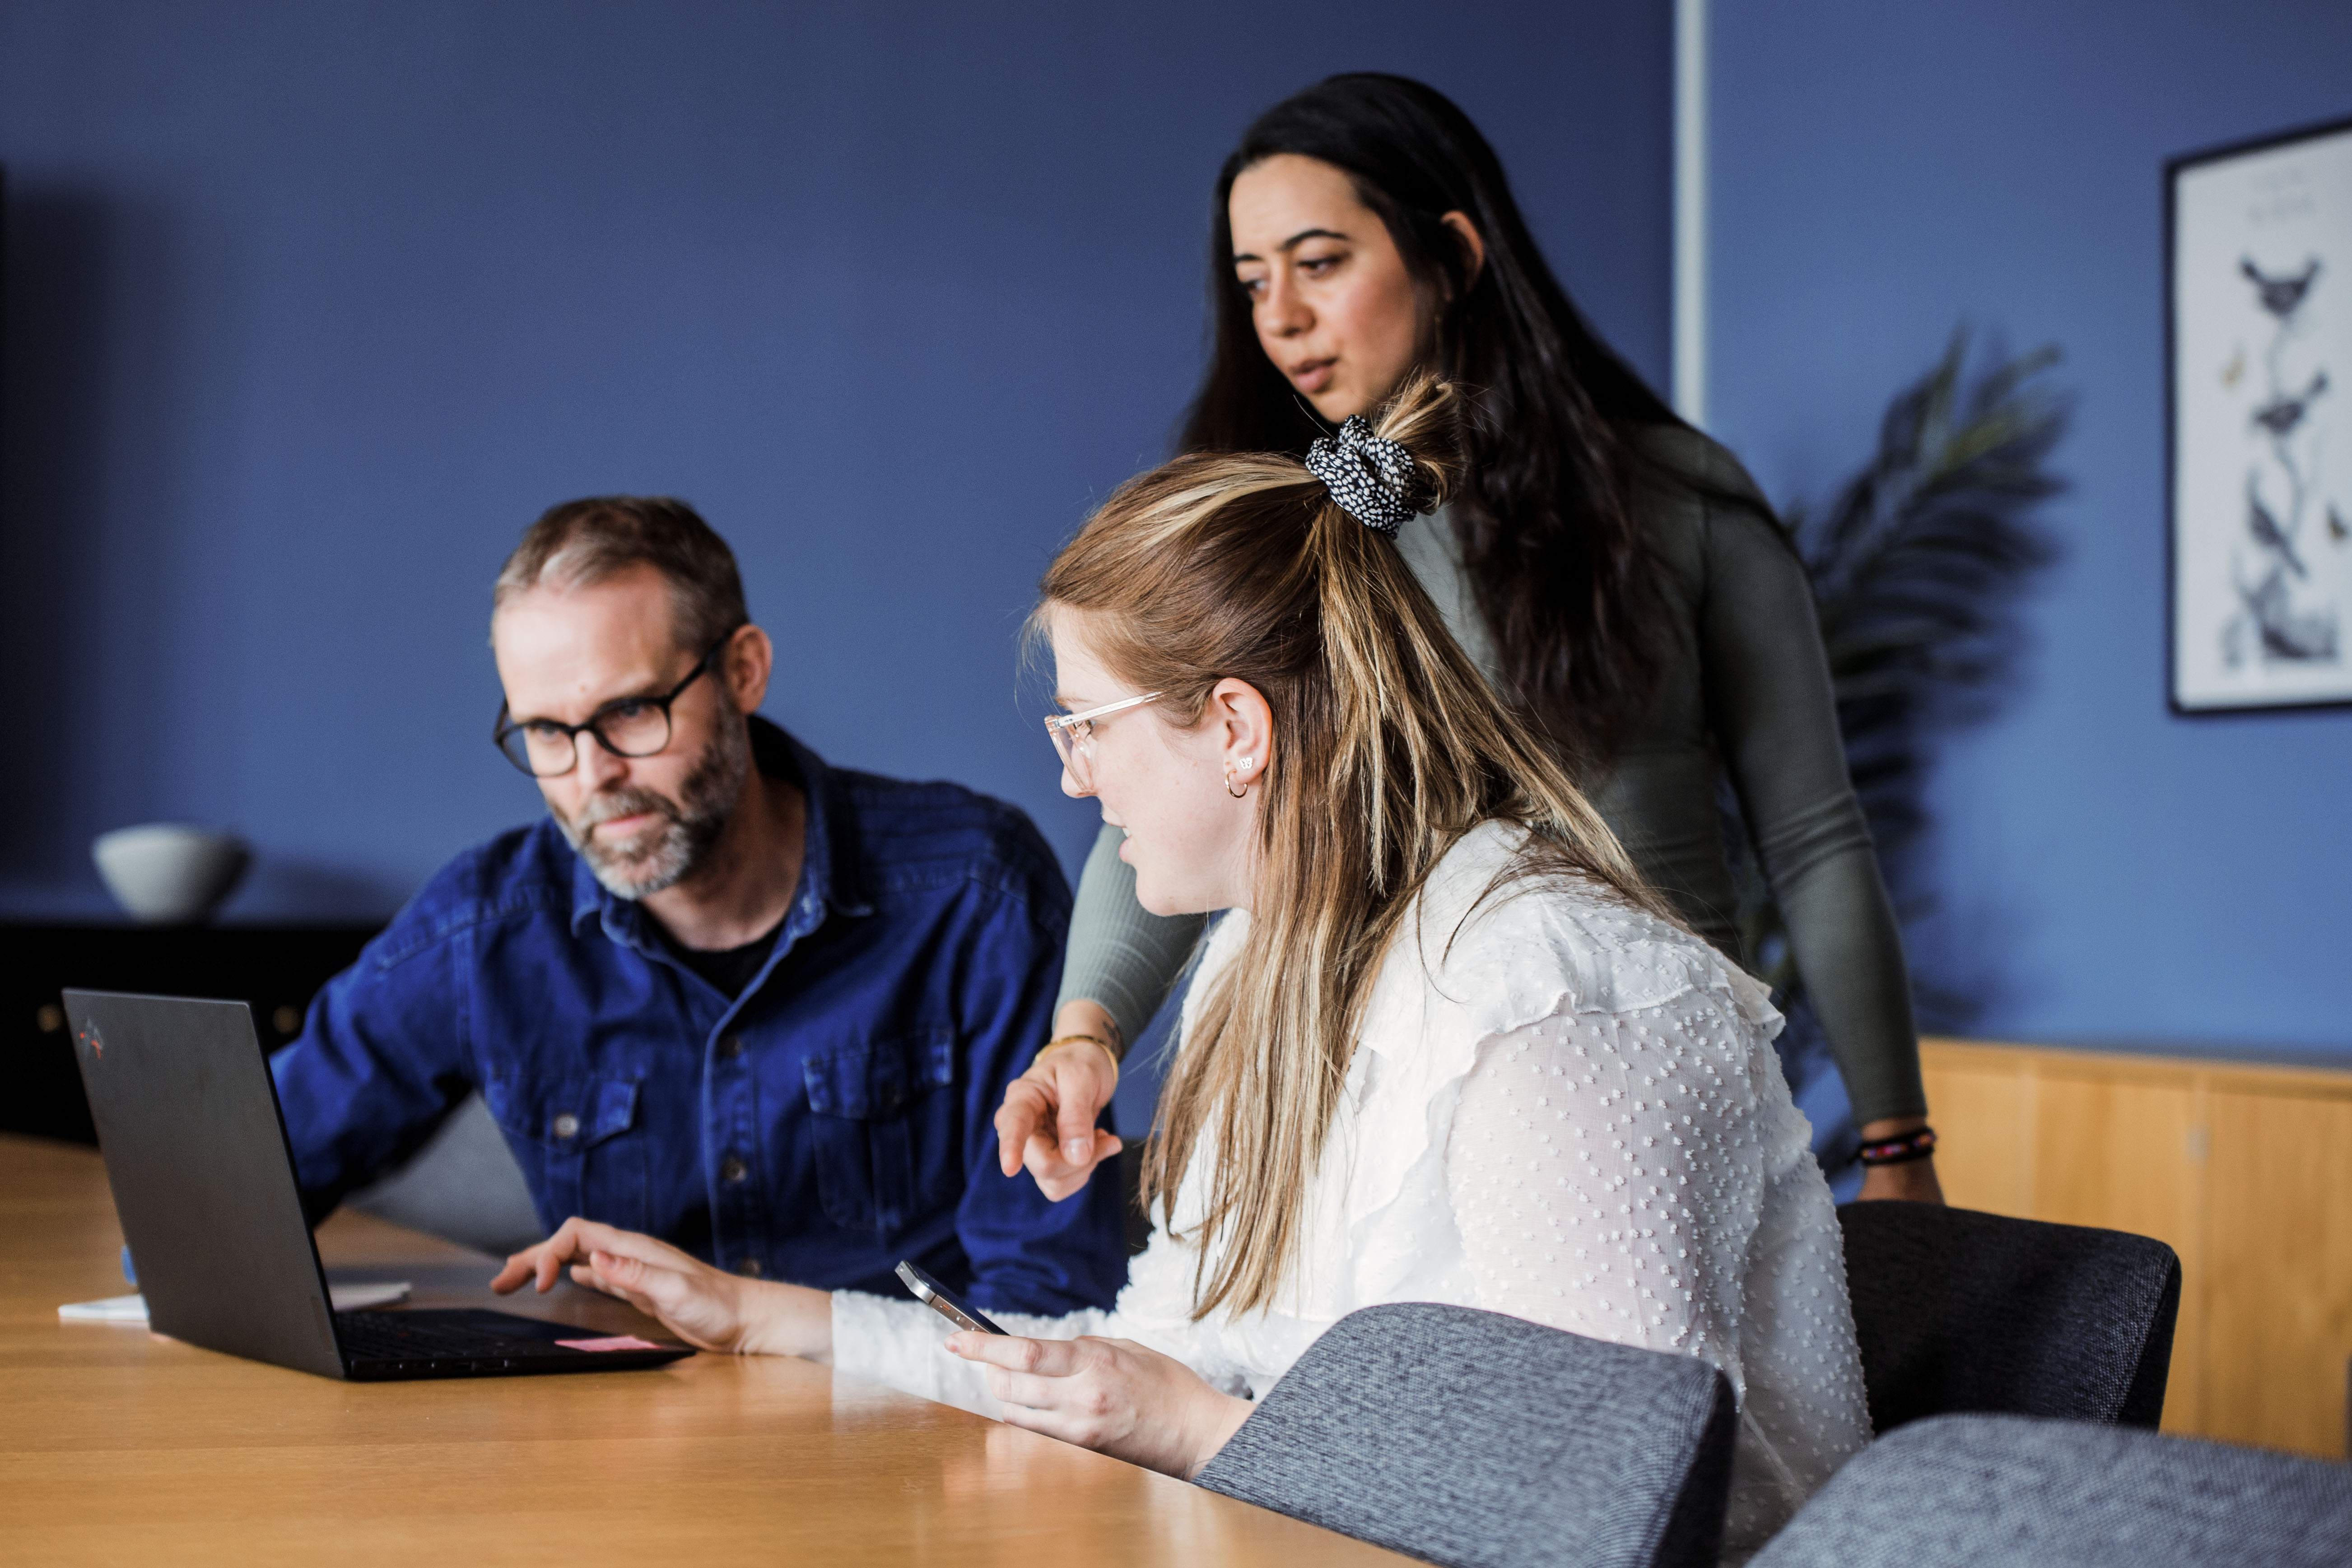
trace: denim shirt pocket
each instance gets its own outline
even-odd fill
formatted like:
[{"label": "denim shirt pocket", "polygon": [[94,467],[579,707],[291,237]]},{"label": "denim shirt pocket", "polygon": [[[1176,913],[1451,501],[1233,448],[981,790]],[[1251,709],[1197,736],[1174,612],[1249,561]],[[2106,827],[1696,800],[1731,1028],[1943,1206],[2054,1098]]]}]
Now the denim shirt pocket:
[{"label": "denim shirt pocket", "polygon": [[950,1028],[914,1029],[862,1045],[824,1050],[803,1060],[819,1197],[827,1217],[847,1229],[887,1235],[901,1231],[932,1206],[950,1201],[958,1185],[954,1157],[954,1096],[944,1092],[953,1081],[955,1036]]},{"label": "denim shirt pocket", "polygon": [[577,1077],[552,1080],[492,1079],[485,1088],[485,1103],[521,1164],[543,1223],[551,1230],[573,1214],[637,1232],[648,1228],[648,1172],[644,1136],[629,1136],[637,1126],[640,1084],[635,1078]]}]

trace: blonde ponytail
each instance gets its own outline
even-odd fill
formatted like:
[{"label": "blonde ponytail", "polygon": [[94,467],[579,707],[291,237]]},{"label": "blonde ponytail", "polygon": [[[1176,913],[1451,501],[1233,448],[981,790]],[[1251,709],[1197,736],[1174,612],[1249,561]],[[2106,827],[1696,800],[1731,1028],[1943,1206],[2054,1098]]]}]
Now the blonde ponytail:
[{"label": "blonde ponytail", "polygon": [[[1194,1313],[1270,1307],[1300,1253],[1306,1195],[1334,1113],[1373,981],[1415,893],[1456,838],[1494,817],[1531,829],[1517,874],[1578,876],[1654,913],[1665,911],[1549,749],[1507,711],[1462,651],[1392,543],[1334,502],[1328,488],[1291,458],[1249,454],[1189,456],[1138,478],[1115,493],[1054,563],[1043,584],[1044,605],[1085,612],[1090,646],[1124,683],[1160,693],[1159,713],[1180,726],[1195,722],[1215,681],[1234,677],[1256,688],[1274,711],[1276,744],[1263,780],[1259,876],[1246,943],[1200,1005],[1164,1087],[1144,1166],[1147,1200],[1171,1205],[1204,1136],[1213,1149]],[[1460,401],[1447,384],[1418,380],[1382,410],[1373,431],[1412,453],[1415,507],[1433,510],[1457,479],[1454,429]]]}]

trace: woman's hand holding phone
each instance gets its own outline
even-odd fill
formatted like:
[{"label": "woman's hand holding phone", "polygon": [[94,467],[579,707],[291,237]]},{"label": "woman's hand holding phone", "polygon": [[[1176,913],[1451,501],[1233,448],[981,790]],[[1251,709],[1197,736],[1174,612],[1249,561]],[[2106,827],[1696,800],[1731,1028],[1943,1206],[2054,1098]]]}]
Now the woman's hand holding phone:
[{"label": "woman's hand holding phone", "polygon": [[721,1271],[658,1239],[573,1216],[546,1241],[511,1256],[491,1284],[496,1292],[507,1295],[534,1279],[540,1294],[549,1291],[567,1264],[575,1283],[623,1299],[698,1348],[725,1353],[775,1353],[829,1360],[833,1342],[830,1294],[803,1287],[749,1279]]},{"label": "woman's hand holding phone", "polygon": [[1091,1337],[1058,1342],[961,1331],[945,1342],[951,1352],[985,1365],[990,1390],[1003,1404],[1005,1422],[1182,1479],[1192,1479],[1242,1425],[1253,1408],[1249,1402],[1218,1392],[1181,1363],[1131,1341]]}]

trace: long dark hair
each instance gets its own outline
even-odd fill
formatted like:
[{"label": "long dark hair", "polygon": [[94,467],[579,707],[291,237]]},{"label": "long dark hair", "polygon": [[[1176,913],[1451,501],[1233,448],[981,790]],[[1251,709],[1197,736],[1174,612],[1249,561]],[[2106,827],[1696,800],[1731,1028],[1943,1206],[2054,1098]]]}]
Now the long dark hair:
[{"label": "long dark hair", "polygon": [[[1438,302],[1430,369],[1467,394],[1462,441],[1468,476],[1451,510],[1478,605],[1496,639],[1506,698],[1528,711],[1580,771],[1605,766],[1654,689],[1654,577],[1633,507],[1641,461],[1630,428],[1682,422],[1591,329],[1553,275],[1522,218],[1497,156],[1467,116],[1437,90],[1408,79],[1372,72],[1337,75],[1276,105],[1250,126],[1219,174],[1209,257],[1213,341],[1209,369],[1181,427],[1182,450],[1300,452],[1326,428],[1262,350],[1234,269],[1228,200],[1235,177],[1265,158],[1292,153],[1345,170],[1363,204],[1382,220],[1424,298]],[[1485,260],[1474,279],[1460,237],[1441,220],[1449,210],[1466,214],[1485,242]]]}]

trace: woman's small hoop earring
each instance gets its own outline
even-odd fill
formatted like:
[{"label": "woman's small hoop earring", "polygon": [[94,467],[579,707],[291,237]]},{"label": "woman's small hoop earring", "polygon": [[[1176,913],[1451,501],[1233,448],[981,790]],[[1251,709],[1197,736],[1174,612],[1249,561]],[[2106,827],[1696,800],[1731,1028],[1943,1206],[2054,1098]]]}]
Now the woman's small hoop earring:
[{"label": "woman's small hoop earring", "polygon": [[1240,788],[1234,787],[1234,783],[1233,772],[1228,771],[1225,776],[1225,782],[1229,796],[1237,799],[1245,798],[1248,785],[1244,784]]}]

